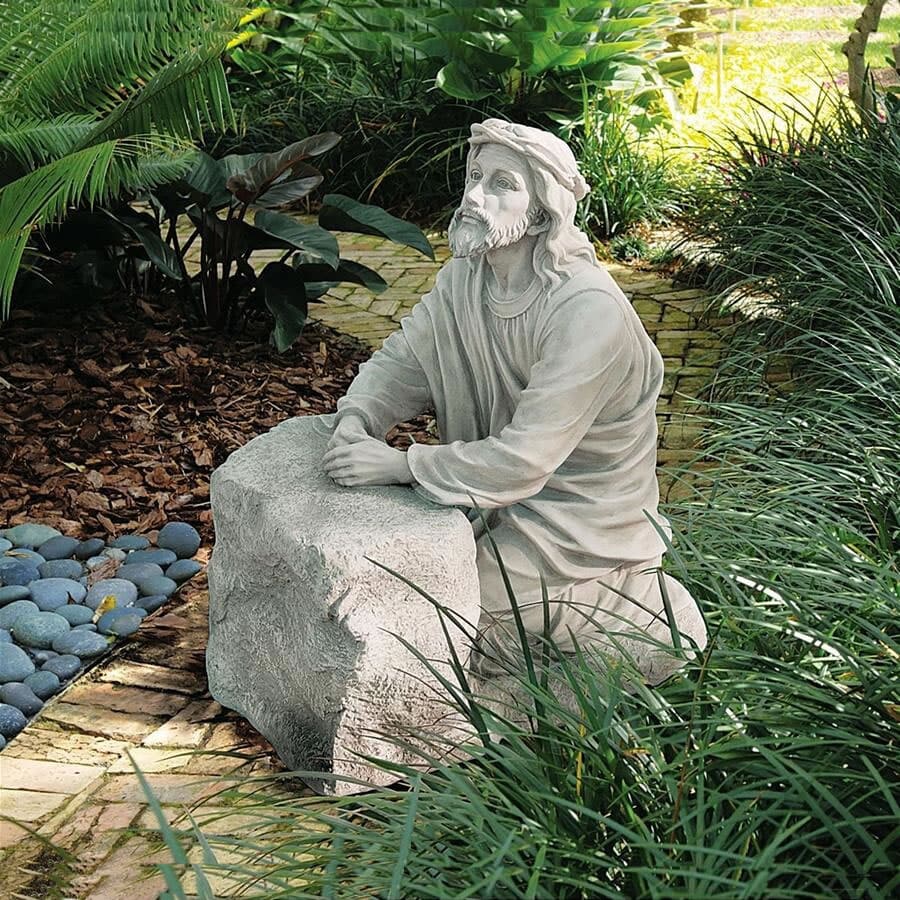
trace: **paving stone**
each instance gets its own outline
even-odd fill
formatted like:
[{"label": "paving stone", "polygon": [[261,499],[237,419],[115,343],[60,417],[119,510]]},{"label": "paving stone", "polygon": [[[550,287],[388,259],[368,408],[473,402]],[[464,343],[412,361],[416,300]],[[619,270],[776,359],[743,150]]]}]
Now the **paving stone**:
[{"label": "paving stone", "polygon": [[214,726],[210,719],[223,714],[223,708],[215,700],[191,702],[175,716],[143,740],[143,747],[199,747],[203,745]]},{"label": "paving stone", "polygon": [[22,825],[6,819],[0,819],[0,850],[6,850],[16,845],[21,841],[29,836],[29,831]]},{"label": "paving stone", "polygon": [[[130,744],[124,741],[106,738],[101,736],[45,727],[41,727],[43,716],[35,722],[30,723],[3,752],[3,759],[22,757],[30,759],[55,761],[62,760],[69,764],[105,766],[113,762]],[[50,725],[49,719],[45,724]]]},{"label": "paving stone", "polygon": [[[68,795],[59,793],[32,790],[10,789],[0,786],[0,808],[2,815],[16,821],[30,823],[36,822],[49,814],[68,800]],[[4,759],[4,774],[6,767]]]},{"label": "paving stone", "polygon": [[[162,773],[148,773],[146,779],[156,798],[164,805],[177,805],[188,806],[210,797],[223,789],[226,785],[197,775]],[[136,776],[128,774],[110,776],[108,782],[93,796],[96,801],[122,803],[146,804],[146,797]]]},{"label": "paving stone", "polygon": [[88,734],[97,734],[110,738],[131,741],[139,741],[158,728],[162,720],[154,717],[134,712],[129,713],[117,712],[86,705],[58,702],[49,705],[42,713],[42,717],[62,724]]},{"label": "paving stone", "polygon": [[390,317],[400,308],[400,301],[396,300],[380,299],[372,302],[368,308],[370,312],[380,316]]},{"label": "paving stone", "polygon": [[76,847],[84,847],[85,854],[89,853],[91,858],[82,860],[88,865],[95,864],[103,859],[118,839],[122,830],[128,828],[139,816],[145,807],[136,803],[118,803],[98,804],[94,802],[88,802],[77,809],[53,834],[51,839],[54,846],[72,850]]},{"label": "paving stone", "polygon": [[124,660],[117,660],[103,669],[99,676],[100,681],[109,682],[139,687],[148,687],[191,695],[204,692],[206,688],[206,678],[193,672],[187,672],[155,665]]},{"label": "paving stone", "polygon": [[128,754],[123,754],[108,770],[110,774],[132,773],[136,768],[143,773],[156,773],[173,771],[183,769],[190,760],[189,749],[183,748],[160,748],[143,746],[132,748]]},{"label": "paving stone", "polygon": [[3,787],[10,789],[33,790],[70,795],[78,793],[105,773],[104,767],[43,760],[36,760],[24,758],[3,759],[2,771]]},{"label": "paving stone", "polygon": [[[171,863],[172,859],[167,850],[162,850],[144,838],[134,838],[115,850],[110,856],[93,874],[94,881],[90,890],[90,900],[123,900],[124,895],[129,900],[155,900],[166,891],[165,878],[155,866],[156,862]],[[127,884],[127,892],[122,891]]]},{"label": "paving stone", "polygon": [[154,716],[174,716],[188,703],[187,698],[181,694],[106,682],[76,683],[65,695],[65,701],[69,703],[87,704],[99,708],[123,712],[134,712]]}]

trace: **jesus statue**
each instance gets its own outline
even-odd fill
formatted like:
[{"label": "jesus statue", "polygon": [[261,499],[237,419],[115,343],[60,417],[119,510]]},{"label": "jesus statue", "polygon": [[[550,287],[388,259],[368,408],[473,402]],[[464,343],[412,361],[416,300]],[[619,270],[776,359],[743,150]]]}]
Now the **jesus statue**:
[{"label": "jesus statue", "polygon": [[[475,531],[481,598],[478,650],[473,660],[486,673],[500,671],[518,642],[511,603],[488,532],[496,545],[528,633],[538,639],[545,631],[544,582],[549,603],[549,636],[562,652],[595,650],[614,657],[624,645],[648,682],[657,683],[684,662],[665,651],[675,643],[695,651],[706,646],[706,628],[696,601],[679,582],[659,570],[670,529],[658,512],[656,403],[663,378],[662,358],[624,294],[598,261],[588,237],[575,226],[576,203],[589,193],[569,146],[547,131],[494,119],[472,126],[463,199],[448,228],[452,259],[438,272],[435,284],[360,371],[337,407],[334,429],[323,463],[327,474],[340,486],[407,484],[434,503],[467,509]],[[392,426],[434,407],[441,444],[413,444],[406,452],[389,447],[383,439]]]}]

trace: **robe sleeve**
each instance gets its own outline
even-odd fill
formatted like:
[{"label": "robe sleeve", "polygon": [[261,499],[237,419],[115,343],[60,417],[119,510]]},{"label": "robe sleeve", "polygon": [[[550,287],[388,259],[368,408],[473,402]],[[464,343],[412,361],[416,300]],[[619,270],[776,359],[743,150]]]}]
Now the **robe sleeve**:
[{"label": "robe sleeve", "polygon": [[[410,316],[403,320],[404,327],[388,337],[380,349],[366,362],[362,364],[346,395],[338,401],[335,424],[348,415],[356,415],[362,418],[370,435],[383,438],[392,427],[422,412],[431,405],[431,397],[426,374],[414,354],[410,341],[410,334],[429,334],[428,329],[422,327],[421,319],[429,317],[421,301]],[[410,319],[416,319],[415,328],[407,329]]]},{"label": "robe sleeve", "polygon": [[593,423],[611,403],[615,404],[624,384],[633,377],[639,351],[634,333],[627,327],[623,312],[609,295],[594,291],[556,309],[539,343],[539,360],[533,365],[511,422],[497,435],[470,442],[457,441],[442,445],[415,444],[408,450],[408,462],[419,492],[438,504],[473,507],[474,503],[486,509],[508,506],[537,494],[583,439]]}]

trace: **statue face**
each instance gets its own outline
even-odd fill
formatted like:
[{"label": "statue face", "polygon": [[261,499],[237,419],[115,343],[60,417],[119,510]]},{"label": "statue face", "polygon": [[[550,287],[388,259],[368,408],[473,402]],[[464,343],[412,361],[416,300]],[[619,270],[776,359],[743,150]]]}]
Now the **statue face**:
[{"label": "statue face", "polygon": [[448,232],[453,256],[463,257],[514,244],[525,235],[531,222],[530,213],[533,205],[534,183],[528,166],[519,154],[503,145],[486,144],[474,158],[470,158],[462,203],[452,218]]}]

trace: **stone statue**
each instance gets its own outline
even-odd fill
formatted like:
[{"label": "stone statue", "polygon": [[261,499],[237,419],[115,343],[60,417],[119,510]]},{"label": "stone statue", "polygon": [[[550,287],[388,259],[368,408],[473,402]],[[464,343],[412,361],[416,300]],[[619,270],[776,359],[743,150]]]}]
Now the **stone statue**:
[{"label": "stone statue", "polygon": [[[623,641],[649,681],[659,681],[681,663],[659,649],[673,643],[662,594],[662,583],[684,646],[702,650],[708,637],[696,601],[679,582],[659,571],[669,525],[658,514],[656,403],[663,378],[663,360],[624,294],[598,261],[588,237],[574,226],[576,205],[589,191],[568,145],[548,132],[491,118],[472,127],[464,193],[448,229],[453,258],[439,271],[434,287],[361,369],[339,406],[323,469],[340,486],[407,484],[436,504],[466,508],[475,529],[481,601],[479,664],[487,674],[517,645],[509,595],[476,507],[483,511],[530,634],[539,635],[544,627],[541,576],[549,595],[551,636],[563,652],[579,647],[615,653],[616,641]],[[413,444],[406,453],[389,447],[383,438],[393,426],[431,407],[435,409],[441,445]]]}]

